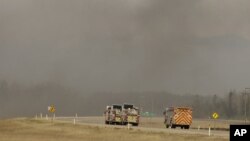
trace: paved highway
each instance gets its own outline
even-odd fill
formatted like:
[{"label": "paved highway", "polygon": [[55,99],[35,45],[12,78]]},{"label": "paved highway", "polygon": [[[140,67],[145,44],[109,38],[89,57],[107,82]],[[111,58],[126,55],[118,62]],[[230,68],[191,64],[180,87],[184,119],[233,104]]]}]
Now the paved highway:
[{"label": "paved highway", "polygon": [[[165,128],[163,122],[158,119],[157,118],[153,119],[142,118],[141,123],[138,127],[131,126],[133,127],[130,127],[134,130],[138,130],[152,132],[162,132],[167,133],[184,134],[188,134],[207,135],[208,137],[208,129],[199,129],[201,130],[195,129],[182,129],[178,128],[174,129],[167,129]],[[105,125],[104,122],[104,117],[76,117],[78,118],[72,117],[56,117],[55,121],[74,123],[74,118],[77,124],[87,125],[103,127],[110,128],[128,128],[128,126],[114,125]],[[211,136],[218,136],[222,137],[229,138],[229,131],[221,130],[211,130]]]}]

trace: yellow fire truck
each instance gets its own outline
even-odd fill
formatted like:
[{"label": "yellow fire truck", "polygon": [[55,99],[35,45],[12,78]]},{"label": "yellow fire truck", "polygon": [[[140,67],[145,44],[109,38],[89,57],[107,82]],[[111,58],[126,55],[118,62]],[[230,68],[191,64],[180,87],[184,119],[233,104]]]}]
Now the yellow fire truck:
[{"label": "yellow fire truck", "polygon": [[128,124],[132,124],[133,126],[137,126],[139,125],[140,115],[139,108],[134,106],[133,104],[125,104],[127,103],[123,104],[123,121],[125,125]]},{"label": "yellow fire truck", "polygon": [[121,124],[123,123],[122,118],[122,106],[117,104],[113,104],[112,106],[107,106],[105,112],[104,111],[105,119],[105,124]]}]

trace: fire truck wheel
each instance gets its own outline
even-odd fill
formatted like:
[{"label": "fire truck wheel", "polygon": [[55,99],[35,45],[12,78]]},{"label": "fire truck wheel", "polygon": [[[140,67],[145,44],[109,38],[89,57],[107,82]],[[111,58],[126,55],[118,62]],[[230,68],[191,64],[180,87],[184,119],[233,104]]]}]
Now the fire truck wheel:
[{"label": "fire truck wheel", "polygon": [[175,125],[171,125],[171,128],[176,128],[176,126]]},{"label": "fire truck wheel", "polygon": [[138,126],[138,123],[134,123],[133,126]]}]

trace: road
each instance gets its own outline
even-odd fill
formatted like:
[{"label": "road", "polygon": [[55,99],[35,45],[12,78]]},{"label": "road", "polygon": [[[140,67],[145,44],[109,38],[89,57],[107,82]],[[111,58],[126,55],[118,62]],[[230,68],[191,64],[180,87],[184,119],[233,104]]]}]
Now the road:
[{"label": "road", "polygon": [[[183,134],[188,134],[207,135],[208,137],[208,129],[198,129],[200,130],[193,128],[188,130],[184,129],[177,128],[175,129],[166,129],[160,118],[142,118],[141,121],[140,125],[137,127],[130,127],[134,130],[138,130],[152,132],[162,132],[166,133]],[[128,128],[127,126],[115,125],[105,125],[104,122],[104,117],[76,117],[78,118],[72,117],[56,117],[55,121],[66,122],[70,122],[73,124],[75,118],[76,125],[77,124],[87,125],[96,126],[110,128]],[[226,138],[229,138],[229,131],[227,130],[211,130],[210,135],[213,136],[218,136]]]}]

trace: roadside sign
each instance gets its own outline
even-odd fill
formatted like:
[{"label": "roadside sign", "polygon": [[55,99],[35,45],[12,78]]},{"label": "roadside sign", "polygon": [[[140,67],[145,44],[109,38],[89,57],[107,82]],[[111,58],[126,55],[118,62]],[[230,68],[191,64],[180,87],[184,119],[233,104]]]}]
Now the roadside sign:
[{"label": "roadside sign", "polygon": [[48,111],[52,113],[53,113],[57,110],[56,109],[54,105],[50,105],[52,106],[48,106]]},{"label": "roadside sign", "polygon": [[215,112],[212,114],[213,119],[215,119],[219,118],[219,114]]}]

